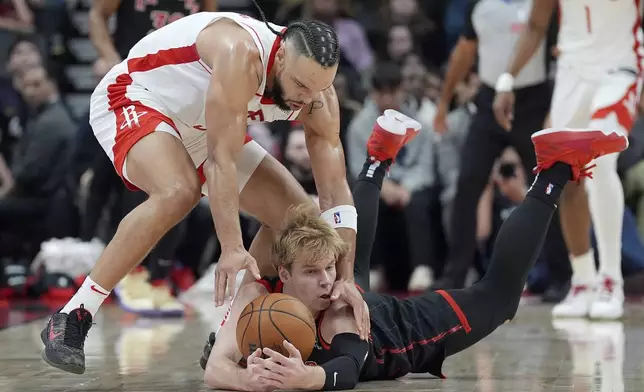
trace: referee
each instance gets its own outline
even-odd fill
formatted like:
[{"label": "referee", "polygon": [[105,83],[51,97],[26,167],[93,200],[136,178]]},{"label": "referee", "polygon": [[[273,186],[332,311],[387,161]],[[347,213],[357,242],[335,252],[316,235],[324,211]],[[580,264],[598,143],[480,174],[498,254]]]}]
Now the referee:
[{"label": "referee", "polygon": [[[511,130],[504,130],[496,121],[492,107],[495,95],[495,85],[500,75],[504,72],[514,47],[529,16],[532,0],[474,0],[469,3],[466,11],[464,29],[450,57],[446,77],[434,122],[435,131],[440,134],[447,132],[446,119],[456,86],[470,73],[478,53],[478,74],[481,81],[481,86],[474,101],[477,110],[472,122],[460,156],[460,169],[456,192],[447,229],[450,248],[443,276],[435,282],[433,289],[463,288],[468,270],[473,262],[476,250],[476,221],[478,201],[486,185],[495,161],[507,146],[513,146],[520,156],[524,168],[529,171],[536,165],[534,152],[531,140],[531,134],[541,129],[549,109],[552,89],[548,76],[550,58],[545,41],[515,80],[516,108]],[[533,177],[530,171],[526,177],[530,181]],[[562,250],[565,258],[565,246]],[[568,277],[562,277],[565,283]]]}]

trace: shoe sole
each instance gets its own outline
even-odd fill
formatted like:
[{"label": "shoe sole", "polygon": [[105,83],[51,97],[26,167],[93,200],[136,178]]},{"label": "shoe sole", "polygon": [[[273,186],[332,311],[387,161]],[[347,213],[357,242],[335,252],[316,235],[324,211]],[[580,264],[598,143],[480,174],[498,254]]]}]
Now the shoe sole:
[{"label": "shoe sole", "polygon": [[177,318],[185,316],[185,311],[183,310],[166,311],[160,310],[140,310],[127,306],[121,299],[119,295],[119,291],[116,287],[113,292],[116,296],[119,306],[124,310],[142,317],[151,318]]},{"label": "shoe sole", "polygon": [[602,151],[601,155],[620,152],[628,148],[629,144],[628,138],[615,132],[606,133],[600,130],[578,129],[562,129],[550,128],[534,133],[531,137],[534,143],[540,138],[544,136],[556,133],[560,134],[564,142],[565,141],[572,141],[579,140],[579,134],[584,134],[587,139],[591,139],[592,147],[599,145]]},{"label": "shoe sole", "polygon": [[[84,374],[85,368],[75,365],[71,365],[59,364],[50,360],[46,354],[46,349],[43,349],[41,356],[44,361],[49,365],[53,367],[70,373],[77,374]],[[46,347],[46,343],[47,344],[45,336],[42,334],[46,331],[41,332],[41,340]]]}]

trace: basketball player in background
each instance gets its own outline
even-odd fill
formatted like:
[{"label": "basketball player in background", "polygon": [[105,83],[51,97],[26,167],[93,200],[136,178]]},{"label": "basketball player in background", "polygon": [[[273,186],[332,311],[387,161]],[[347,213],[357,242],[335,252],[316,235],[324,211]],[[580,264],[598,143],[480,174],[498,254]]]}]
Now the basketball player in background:
[{"label": "basketball player in background", "polygon": [[[185,17],[149,34],[131,49],[126,60],[113,67],[98,85],[91,98],[90,119],[94,134],[126,184],[132,190],[143,190],[150,197],[122,220],[115,235],[80,289],[62,309],[51,317],[41,336],[46,348],[42,357],[51,365],[70,372],[83,373],[85,369],[84,342],[94,316],[112,289],[132,268],[136,267],[162,236],[188,214],[205,193],[208,197],[222,252],[216,271],[216,305],[223,305],[226,289],[232,298],[237,272],[246,268],[257,278],[273,269],[269,261],[259,265],[243,246],[239,218],[240,209],[264,223],[252,243],[257,252],[268,254],[274,238],[273,230],[282,227],[284,215],[292,205],[307,204],[317,208],[288,170],[246,134],[247,123],[296,119],[303,124],[322,211],[350,249],[354,249],[357,217],[346,178],[344,156],[339,136],[338,100],[332,84],[339,64],[339,46],[336,34],[330,26],[316,21],[302,21],[283,27],[235,13],[213,13],[203,12]],[[339,264],[333,295],[352,304],[360,326],[369,327],[367,307],[353,281],[353,251],[349,251]],[[366,339],[368,329],[361,334]]]},{"label": "basketball player in background", "polygon": [[[89,13],[89,35],[99,55],[94,67],[99,80],[116,64],[126,58],[129,51],[137,42],[148,34],[185,16],[202,11],[215,11],[217,2],[212,0],[94,0]],[[144,264],[148,269],[141,267],[132,271],[120,282],[115,291],[118,297],[120,306],[127,311],[146,316],[182,316],[184,306],[173,296],[168,280],[177,248],[183,238],[185,224],[179,224],[165,235],[146,258]],[[113,195],[117,195],[118,204],[111,210],[121,218],[147,199],[147,195],[142,192],[128,192],[114,169],[111,160],[105,154],[96,154],[91,165],[93,174],[88,193],[80,238],[89,242],[95,235],[97,226],[105,206]],[[115,19],[116,25],[112,37],[110,35],[109,19]],[[94,148],[101,150],[97,143]]]},{"label": "basketball player in background", "polygon": [[[643,48],[639,1],[599,1],[568,0],[560,2],[560,28],[558,38],[558,66],[550,114],[552,128],[591,128],[628,134],[634,122],[641,85]],[[624,297],[621,269],[621,240],[624,199],[622,184],[617,173],[617,153],[595,160],[594,180],[586,182],[585,187],[573,183],[567,186],[562,199],[561,221],[571,260],[573,272],[571,288],[563,302],[553,308],[553,316],[616,319],[622,316]],[[527,27],[522,34],[506,73],[499,78],[496,86],[495,113],[497,119],[506,129],[510,129],[514,101],[513,80],[536,51],[545,35],[556,0],[540,0],[533,3]],[[596,233],[600,269],[597,275],[594,255],[590,245],[590,216]]]},{"label": "basketball player in background", "polygon": [[[255,281],[248,272],[217,335],[211,334],[200,363],[205,370],[204,379],[207,385],[217,389],[254,391],[303,389],[308,390],[341,390],[354,388],[358,381],[391,380],[409,373],[428,373],[441,378],[444,359],[471,346],[515,316],[528,274],[540,252],[559,197],[566,183],[589,174],[585,166],[595,157],[624,150],[629,143],[625,135],[606,135],[600,131],[581,130],[574,132],[550,129],[536,133],[532,138],[536,150],[538,175],[524,200],[504,223],[498,235],[487,273],[478,283],[466,289],[429,292],[402,300],[392,296],[368,292],[363,295],[370,309],[372,332],[368,341],[361,340],[356,333],[358,329],[349,306],[339,301],[331,302],[329,298],[336,273],[335,265],[345,249],[340,237],[316,214],[299,208],[291,215],[273,248],[272,258],[280,277]],[[306,363],[293,345],[284,342],[289,358],[268,348],[256,351],[247,358],[242,357],[236,341],[237,321],[242,311],[252,300],[271,292],[288,294],[304,302],[316,319],[316,343]],[[359,215],[355,270],[356,281],[368,288],[370,255],[377,224],[380,188],[392,160],[379,160],[387,156],[392,158],[418,128],[408,119],[402,118],[402,122],[391,121],[386,111],[378,120],[368,144],[369,156],[354,188],[354,198]]]}]

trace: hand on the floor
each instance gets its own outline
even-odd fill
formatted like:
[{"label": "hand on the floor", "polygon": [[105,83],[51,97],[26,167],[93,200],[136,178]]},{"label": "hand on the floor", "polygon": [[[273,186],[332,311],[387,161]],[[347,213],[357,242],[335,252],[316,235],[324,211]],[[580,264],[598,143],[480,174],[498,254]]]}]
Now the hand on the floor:
[{"label": "hand on the floor", "polygon": [[298,349],[286,340],[282,343],[289,353],[289,358],[269,348],[264,348],[263,353],[269,357],[265,359],[259,357],[254,361],[260,366],[255,369],[255,373],[267,384],[271,385],[277,389],[283,390],[304,389],[308,389],[308,385],[311,381],[309,375],[310,370],[304,363]]},{"label": "hand on the floor", "polygon": [[331,300],[342,300],[352,307],[358,330],[358,334],[362,340],[367,341],[369,336],[371,324],[369,310],[367,305],[363,298],[361,293],[353,281],[338,280],[334,284],[331,296]]},{"label": "hand on the floor", "polygon": [[216,266],[215,275],[215,280],[216,284],[215,291],[215,302],[216,306],[222,306],[224,303],[227,286],[228,288],[228,294],[231,301],[235,293],[236,277],[238,272],[243,269],[249,270],[255,279],[261,279],[256,260],[243,248],[239,248],[222,253]]},{"label": "hand on the floor", "polygon": [[267,392],[273,391],[280,388],[273,386],[274,382],[270,382],[265,376],[270,374],[270,372],[266,370],[263,363],[264,359],[261,358],[262,353],[262,349],[256,349],[247,359],[246,375],[245,379],[246,381],[245,390],[250,390],[254,391]]}]

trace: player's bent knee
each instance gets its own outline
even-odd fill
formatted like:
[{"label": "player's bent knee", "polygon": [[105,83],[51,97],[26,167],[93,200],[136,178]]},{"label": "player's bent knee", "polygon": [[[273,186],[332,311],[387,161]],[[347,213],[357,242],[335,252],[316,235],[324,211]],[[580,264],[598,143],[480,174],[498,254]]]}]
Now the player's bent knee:
[{"label": "player's bent knee", "polygon": [[162,206],[164,214],[173,217],[183,217],[193,209],[199,201],[201,197],[201,187],[197,178],[197,181],[179,181],[170,186],[162,188],[158,191],[150,194],[150,199],[156,199]]}]

